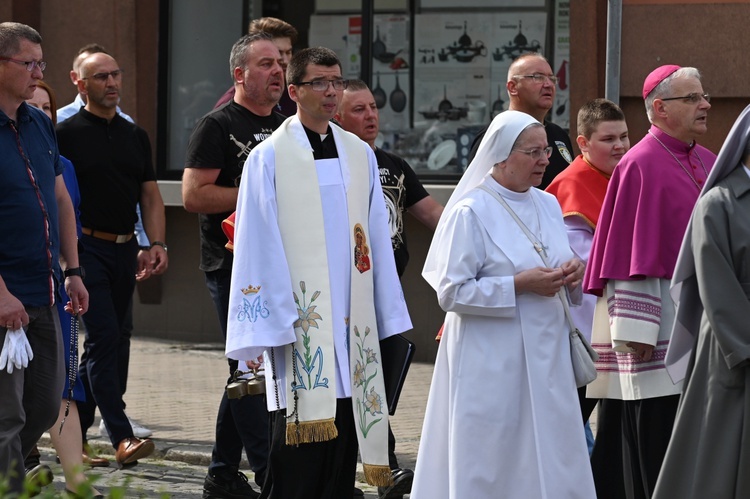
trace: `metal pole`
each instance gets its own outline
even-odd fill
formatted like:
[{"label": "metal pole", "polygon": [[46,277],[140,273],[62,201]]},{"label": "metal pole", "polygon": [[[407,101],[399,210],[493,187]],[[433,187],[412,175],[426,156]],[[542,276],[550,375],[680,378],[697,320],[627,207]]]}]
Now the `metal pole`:
[{"label": "metal pole", "polygon": [[605,98],[619,105],[620,93],[621,42],[622,0],[608,0],[607,27],[606,67],[605,84]]},{"label": "metal pole", "polygon": [[371,51],[372,43],[372,35],[374,19],[374,0],[362,0],[362,21],[361,42],[360,55],[361,59],[360,64],[360,79],[372,86],[372,55]]}]

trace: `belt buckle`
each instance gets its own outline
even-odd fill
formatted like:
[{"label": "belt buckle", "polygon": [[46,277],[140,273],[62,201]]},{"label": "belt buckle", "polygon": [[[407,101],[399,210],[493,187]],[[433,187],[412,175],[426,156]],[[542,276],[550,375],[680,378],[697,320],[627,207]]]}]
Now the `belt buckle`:
[{"label": "belt buckle", "polygon": [[124,235],[117,235],[115,241],[115,243],[120,244],[128,242],[130,239],[130,235],[128,234]]}]

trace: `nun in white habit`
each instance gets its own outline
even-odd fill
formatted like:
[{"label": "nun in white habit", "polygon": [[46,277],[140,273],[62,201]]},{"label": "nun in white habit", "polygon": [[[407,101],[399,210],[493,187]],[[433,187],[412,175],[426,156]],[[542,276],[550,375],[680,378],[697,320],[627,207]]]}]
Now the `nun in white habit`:
[{"label": "nun in white habit", "polygon": [[[548,163],[549,150],[543,125],[525,113],[507,110],[494,118],[475,157],[445,208],[429,251],[422,275],[437,292],[440,305],[447,313],[436,362],[417,461],[412,499],[480,499],[595,498],[595,493],[571,363],[568,328],[558,290],[563,286],[580,301],[580,286],[585,267],[570,249],[560,207],[553,196],[537,189]],[[546,253],[548,267],[535,248]]]}]

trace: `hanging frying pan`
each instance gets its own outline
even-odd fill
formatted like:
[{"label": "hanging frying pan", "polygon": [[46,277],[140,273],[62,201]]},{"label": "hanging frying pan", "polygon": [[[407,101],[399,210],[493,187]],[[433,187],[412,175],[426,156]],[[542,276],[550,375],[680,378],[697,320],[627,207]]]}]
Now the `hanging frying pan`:
[{"label": "hanging frying pan", "polygon": [[386,52],[386,47],[383,41],[380,39],[379,26],[376,26],[376,39],[373,43],[372,48],[372,57],[379,60],[379,59],[382,54]]},{"label": "hanging frying pan", "polygon": [[400,87],[398,77],[398,72],[396,72],[396,85],[395,89],[391,92],[390,99],[391,107],[393,111],[399,113],[403,111],[406,106],[407,98],[406,94]]},{"label": "hanging frying pan", "polygon": [[376,74],[376,85],[372,92],[374,100],[378,109],[382,109],[386,105],[387,97],[385,91],[380,87],[379,71]]},{"label": "hanging frying pan", "polygon": [[398,51],[394,53],[385,51],[376,56],[373,56],[375,59],[385,64],[389,64],[393,62],[396,57],[403,49],[399,49]]},{"label": "hanging frying pan", "polygon": [[501,97],[502,87],[500,84],[498,87],[498,97],[492,105],[491,112],[492,117],[496,116],[496,114],[503,112],[504,108],[504,102]]},{"label": "hanging frying pan", "polygon": [[447,99],[447,88],[444,84],[444,99],[439,103],[438,107],[438,111],[447,113],[451,109],[453,108],[452,103],[448,100]]}]

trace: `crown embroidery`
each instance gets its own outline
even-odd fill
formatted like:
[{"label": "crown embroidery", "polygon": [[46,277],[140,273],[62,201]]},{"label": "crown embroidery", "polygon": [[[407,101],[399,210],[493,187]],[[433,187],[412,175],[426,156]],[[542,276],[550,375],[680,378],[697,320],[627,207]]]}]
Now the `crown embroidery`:
[{"label": "crown embroidery", "polygon": [[246,288],[241,288],[242,293],[246,295],[255,294],[256,294],[260,291],[261,287],[261,285],[255,286],[251,285]]}]

